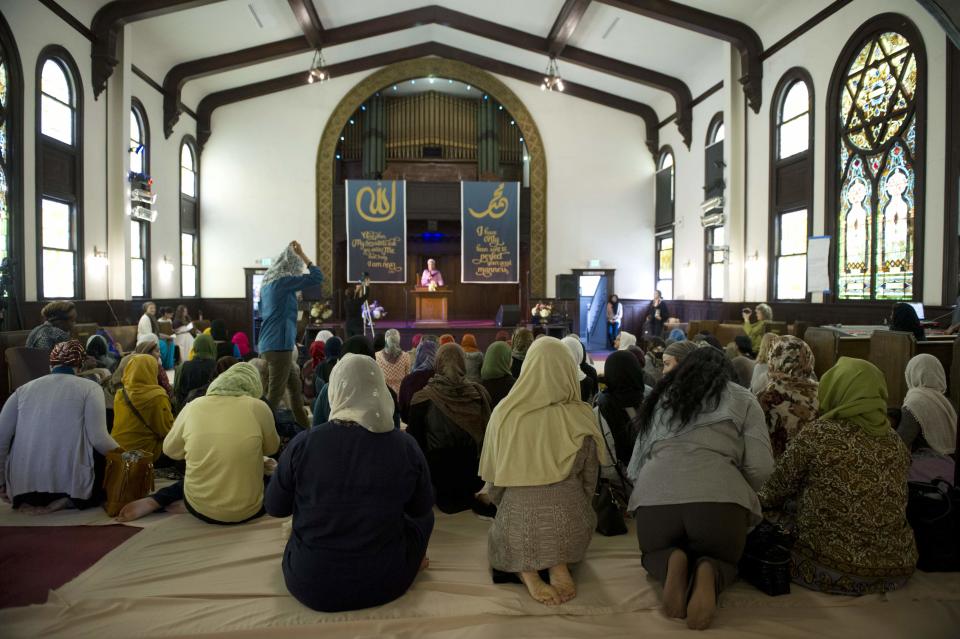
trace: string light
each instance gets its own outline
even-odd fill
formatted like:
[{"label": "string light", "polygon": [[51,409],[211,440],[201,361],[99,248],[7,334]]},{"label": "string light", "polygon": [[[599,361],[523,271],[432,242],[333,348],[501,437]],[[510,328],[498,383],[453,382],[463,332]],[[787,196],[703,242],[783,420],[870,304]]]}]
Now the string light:
[{"label": "string light", "polygon": [[317,49],[315,52],[307,80],[311,84],[317,82],[322,83],[330,79],[330,75],[325,66],[325,63],[321,49]]},{"label": "string light", "polygon": [[559,72],[558,65],[556,58],[551,57],[549,61],[545,76],[540,87],[541,91],[553,91],[564,92],[564,84]]}]

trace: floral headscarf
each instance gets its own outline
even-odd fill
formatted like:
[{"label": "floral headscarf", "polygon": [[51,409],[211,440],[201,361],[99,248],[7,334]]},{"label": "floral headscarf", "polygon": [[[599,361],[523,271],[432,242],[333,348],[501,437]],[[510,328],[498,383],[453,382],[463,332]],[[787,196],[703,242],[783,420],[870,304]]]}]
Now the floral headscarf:
[{"label": "floral headscarf", "polygon": [[789,335],[778,338],[770,348],[769,357],[768,386],[758,394],[758,400],[765,414],[775,457],[779,457],[785,450],[788,443],[806,426],[818,418],[818,383],[813,380],[814,356],[809,346],[801,339]]},{"label": "floral headscarf", "polygon": [[83,363],[85,356],[85,352],[82,344],[78,341],[73,339],[56,344],[52,349],[49,356],[49,363],[51,367],[60,366],[68,366],[79,369]]}]

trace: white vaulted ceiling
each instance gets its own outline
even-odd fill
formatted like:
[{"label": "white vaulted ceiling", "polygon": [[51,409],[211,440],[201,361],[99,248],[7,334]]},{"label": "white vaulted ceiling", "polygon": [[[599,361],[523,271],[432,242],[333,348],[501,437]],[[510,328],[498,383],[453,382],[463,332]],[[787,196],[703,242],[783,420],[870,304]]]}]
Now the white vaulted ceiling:
[{"label": "white vaulted ceiling", "polygon": [[[133,63],[159,83],[176,64],[303,35],[287,0],[225,0],[132,23],[128,28],[132,39]],[[660,72],[682,80],[695,98],[726,75],[729,45],[724,41],[610,6],[595,0],[588,8],[568,45]],[[435,4],[545,39],[563,6],[565,0],[440,0],[430,3],[411,0],[313,0],[324,30]],[[546,69],[547,56],[437,24],[428,24],[323,49],[327,65],[431,41],[442,43],[542,73]],[[743,22],[756,30],[766,48],[830,4],[831,0],[804,0],[798,3],[781,0],[678,0],[683,4]],[[194,110],[204,95],[309,69],[312,53],[303,53],[189,80],[183,89],[182,102]],[[560,60],[560,71],[564,79],[653,107],[661,120],[675,111],[675,101],[667,92]],[[102,0],[61,0],[61,4],[88,25],[97,9],[107,3]]]}]

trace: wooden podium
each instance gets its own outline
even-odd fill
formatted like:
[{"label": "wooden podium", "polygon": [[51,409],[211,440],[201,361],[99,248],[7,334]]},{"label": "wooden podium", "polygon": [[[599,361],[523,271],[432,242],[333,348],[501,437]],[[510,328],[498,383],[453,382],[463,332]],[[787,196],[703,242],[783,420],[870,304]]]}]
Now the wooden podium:
[{"label": "wooden podium", "polygon": [[451,293],[450,289],[438,289],[432,292],[425,288],[417,288],[413,289],[412,293],[415,299],[415,304],[416,314],[415,319],[416,323],[428,324],[433,323],[437,324],[447,322],[448,314],[448,304]]}]

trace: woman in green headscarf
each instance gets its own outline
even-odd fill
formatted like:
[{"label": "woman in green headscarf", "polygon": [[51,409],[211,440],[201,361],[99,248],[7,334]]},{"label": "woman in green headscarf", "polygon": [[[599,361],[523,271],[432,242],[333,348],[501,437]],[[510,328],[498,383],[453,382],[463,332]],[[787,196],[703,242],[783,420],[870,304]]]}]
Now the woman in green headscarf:
[{"label": "woman in green headscarf", "polygon": [[174,398],[177,409],[182,409],[190,392],[209,384],[215,372],[217,353],[217,344],[210,335],[201,334],[194,340],[193,353],[193,358],[181,364],[175,374]]},{"label": "woman in green headscarf", "polygon": [[265,463],[265,455],[276,453],[280,443],[269,406],[260,399],[263,392],[259,371],[248,363],[237,363],[219,375],[210,385],[205,396],[196,399],[183,408],[163,442],[163,453],[173,459],[186,459],[186,469],[183,481],[165,487],[148,497],[130,503],[122,509],[117,520],[130,521],[156,511],[187,512],[208,523],[221,524],[242,523],[263,515],[264,474],[272,471],[276,463]]},{"label": "woman in green headscarf", "polygon": [[483,364],[481,370],[481,383],[491,396],[491,410],[509,393],[515,382],[515,378],[511,373],[512,355],[511,348],[506,342],[496,341],[489,347],[484,355]]},{"label": "woman in green headscarf", "polygon": [[788,445],[775,470],[758,494],[764,510],[780,510],[788,500],[798,500],[796,519],[797,541],[792,552],[794,581],[802,586],[830,593],[856,595],[889,591],[903,586],[916,567],[917,555],[914,536],[906,518],[907,478],[912,456],[886,419],[887,390],[883,373],[873,363],[843,356],[820,380],[818,395],[820,418],[800,431]]}]

